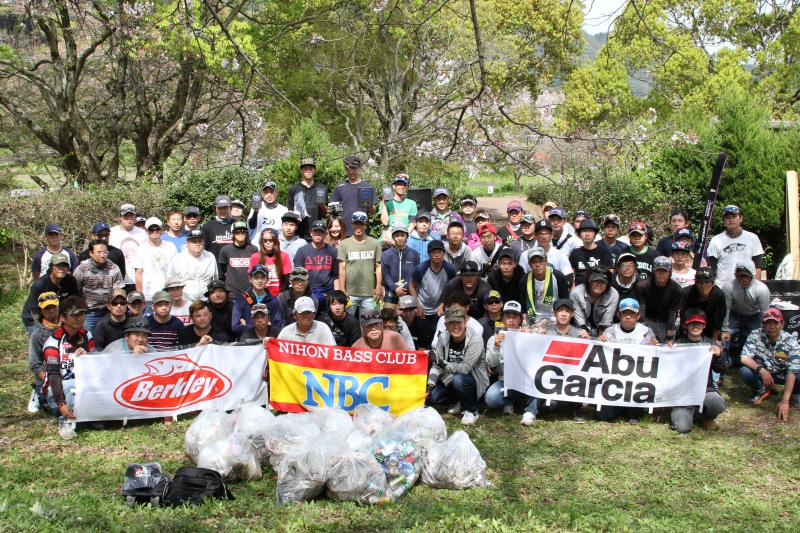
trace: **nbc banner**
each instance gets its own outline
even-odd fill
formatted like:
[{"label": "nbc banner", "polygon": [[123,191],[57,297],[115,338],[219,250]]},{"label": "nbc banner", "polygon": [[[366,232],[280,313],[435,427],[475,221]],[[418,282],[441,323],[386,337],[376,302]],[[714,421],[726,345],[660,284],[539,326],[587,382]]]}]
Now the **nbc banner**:
[{"label": "nbc banner", "polygon": [[399,415],[423,405],[427,378],[428,356],[424,351],[402,351],[344,347],[271,339],[268,344],[270,383],[270,405],[278,411],[300,412],[319,407],[339,407],[350,413],[357,405],[368,403],[382,408],[394,414]]},{"label": "nbc banner", "polygon": [[503,342],[504,370],[504,388],[540,398],[603,405],[652,408],[675,406],[702,406],[706,390],[711,358],[709,347],[705,345],[677,345],[672,348],[655,346],[604,343],[596,341],[513,332],[508,332]]}]

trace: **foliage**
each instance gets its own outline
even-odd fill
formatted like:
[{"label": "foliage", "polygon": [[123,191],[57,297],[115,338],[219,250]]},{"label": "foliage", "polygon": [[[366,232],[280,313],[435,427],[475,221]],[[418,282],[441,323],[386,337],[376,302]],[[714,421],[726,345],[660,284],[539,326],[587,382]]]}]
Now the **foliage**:
[{"label": "foliage", "polygon": [[168,205],[181,209],[189,205],[198,206],[205,221],[215,217],[214,202],[216,196],[223,194],[228,195],[232,200],[239,199],[245,204],[247,210],[250,205],[250,198],[253,193],[260,193],[262,180],[258,172],[237,166],[230,166],[221,168],[206,170],[181,170],[167,175],[165,193]]}]

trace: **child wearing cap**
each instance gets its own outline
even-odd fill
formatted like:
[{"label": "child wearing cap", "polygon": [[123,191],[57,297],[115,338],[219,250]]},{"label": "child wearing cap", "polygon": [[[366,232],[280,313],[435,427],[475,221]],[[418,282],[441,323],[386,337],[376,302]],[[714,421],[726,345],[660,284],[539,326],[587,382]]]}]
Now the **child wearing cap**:
[{"label": "child wearing cap", "polygon": [[[407,174],[397,174],[392,183],[393,196],[391,200],[386,200],[382,197],[377,209],[385,233],[397,223],[401,223],[410,231],[410,222],[417,214],[417,206],[416,202],[406,197],[409,185],[409,178]],[[391,245],[392,240],[390,232],[386,236],[383,240]]]},{"label": "child wearing cap", "polygon": [[407,247],[408,230],[404,222],[395,222],[391,228],[391,235],[394,245],[382,252],[380,260],[382,279],[384,290],[384,308],[396,308],[399,298],[408,294],[410,280],[414,270],[420,263],[420,257],[416,250]]},{"label": "child wearing cap", "polygon": [[[709,430],[717,430],[718,426],[715,420],[726,408],[726,402],[718,391],[714,376],[726,372],[730,364],[727,358],[723,354],[719,343],[703,334],[706,326],[706,315],[702,310],[695,308],[690,308],[683,314],[681,332],[676,340],[675,345],[708,345],[712,355],[711,365],[709,369],[707,387],[700,419],[703,427]],[[686,433],[692,429],[696,406],[684,406],[682,407],[674,407],[671,414],[671,428],[681,433]]]},{"label": "child wearing cap", "polygon": [[431,215],[424,211],[419,213],[413,223],[413,228],[410,233],[407,240],[407,246],[418,253],[421,262],[428,261],[428,256],[427,248],[429,243],[435,240],[440,240],[439,236],[429,233],[431,225]]},{"label": "child wearing cap", "polygon": [[691,246],[684,242],[673,242],[670,256],[673,263],[673,268],[671,278],[683,288],[687,287],[694,284],[696,271],[690,266],[691,256]]},{"label": "child wearing cap", "polygon": [[294,267],[289,274],[289,288],[280,292],[277,298],[281,309],[281,316],[286,317],[283,322],[285,326],[293,322],[293,311],[296,300],[301,297],[306,296],[311,298],[316,308],[319,309],[319,301],[313,296],[309,286],[309,273],[304,267]]},{"label": "child wearing cap", "polygon": [[41,248],[35,252],[31,262],[31,271],[34,280],[39,278],[42,273],[47,271],[50,263],[50,259],[53,254],[60,253],[65,254],[69,260],[70,272],[74,271],[79,262],[77,256],[71,248],[62,246],[63,236],[63,231],[60,225],[55,223],[48,224],[44,231],[44,235],[46,243],[45,247]]},{"label": "child wearing cap", "polygon": [[618,314],[619,322],[604,330],[602,334],[598,336],[598,341],[621,344],[646,345],[658,345],[659,343],[651,328],[639,322],[640,316],[640,307],[638,302],[632,298],[626,298],[620,301]]},{"label": "child wearing cap", "polygon": [[152,298],[153,314],[147,317],[148,324],[150,331],[150,342],[156,351],[170,351],[178,348],[178,333],[184,326],[183,321],[171,315],[172,305],[172,296],[166,291],[162,290],[155,293]]},{"label": "child wearing cap", "polygon": [[725,227],[725,231],[713,237],[709,244],[707,254],[708,266],[715,270],[717,277],[715,281],[716,285],[723,288],[727,282],[735,278],[735,268],[738,261],[743,260],[752,260],[756,267],[755,278],[760,280],[763,267],[763,256],[764,252],[761,242],[757,235],[742,228],[743,216],[738,206],[728,205],[723,210],[723,223]]},{"label": "child wearing cap", "polygon": [[449,208],[450,196],[448,189],[445,187],[437,187],[434,192],[434,209],[430,212],[431,220],[431,233],[440,239],[444,239],[450,222],[455,220],[464,225],[464,221],[458,213]]},{"label": "child wearing cap", "polygon": [[145,231],[135,226],[136,218],[136,208],[131,204],[123,204],[120,209],[119,225],[110,228],[109,238],[108,242],[122,251],[124,255],[126,264],[124,281],[126,286],[126,291],[129,292],[135,289],[134,269],[131,265],[131,261],[139,245],[145,242],[147,236]]}]

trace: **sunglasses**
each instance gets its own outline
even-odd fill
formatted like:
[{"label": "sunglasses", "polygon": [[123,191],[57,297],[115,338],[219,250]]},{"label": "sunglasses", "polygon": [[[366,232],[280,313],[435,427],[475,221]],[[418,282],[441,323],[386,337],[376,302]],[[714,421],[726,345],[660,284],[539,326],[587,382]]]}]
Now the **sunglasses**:
[{"label": "sunglasses", "polygon": [[58,296],[56,295],[47,295],[49,296],[44,296],[39,298],[37,302],[42,303],[53,300],[58,300]]},{"label": "sunglasses", "polygon": [[197,214],[189,214],[185,215],[185,218],[197,218],[201,215]]},{"label": "sunglasses", "polygon": [[159,227],[150,227],[152,228],[148,228],[147,231],[149,233],[158,233],[163,231],[163,228]]},{"label": "sunglasses", "polygon": [[371,310],[362,314],[362,318],[363,320],[367,320],[380,319],[380,311],[375,310]]},{"label": "sunglasses", "polygon": [[127,306],[127,300],[115,300],[111,302],[108,304],[115,307],[126,306]]},{"label": "sunglasses", "polygon": [[489,300],[485,303],[487,303],[487,305],[496,305],[504,303],[501,301],[503,300]]},{"label": "sunglasses", "polygon": [[141,328],[148,328],[149,330],[149,323],[145,321],[140,321],[138,320],[130,324],[128,324],[128,327]]}]

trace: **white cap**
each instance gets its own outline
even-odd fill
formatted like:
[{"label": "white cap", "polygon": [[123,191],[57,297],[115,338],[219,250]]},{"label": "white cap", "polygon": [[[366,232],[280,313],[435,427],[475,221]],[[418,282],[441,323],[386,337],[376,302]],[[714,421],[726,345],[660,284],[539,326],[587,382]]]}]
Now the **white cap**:
[{"label": "white cap", "polygon": [[521,305],[517,302],[512,300],[513,301],[508,301],[504,303],[503,309],[503,313],[508,312],[513,312],[521,315],[523,314]]},{"label": "white cap", "polygon": [[306,311],[316,312],[316,308],[312,299],[308,296],[304,296],[297,299],[294,306],[294,312],[297,313],[308,312]]},{"label": "white cap", "polygon": [[156,217],[151,217],[146,220],[145,224],[145,228],[149,228],[153,226],[163,227],[162,221]]}]

